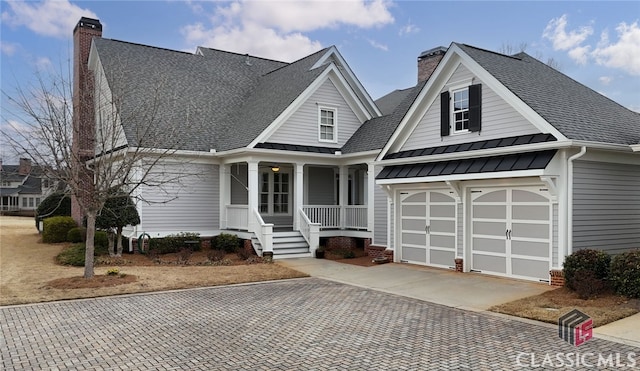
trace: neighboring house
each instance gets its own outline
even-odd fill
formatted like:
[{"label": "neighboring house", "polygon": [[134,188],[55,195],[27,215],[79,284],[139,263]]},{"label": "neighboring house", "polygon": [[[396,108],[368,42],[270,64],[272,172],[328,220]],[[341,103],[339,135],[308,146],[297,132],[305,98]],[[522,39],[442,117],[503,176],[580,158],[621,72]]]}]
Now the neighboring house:
[{"label": "neighboring house", "polygon": [[4,214],[33,215],[40,203],[47,195],[53,191],[53,183],[43,176],[38,166],[32,166],[31,159],[21,158],[18,165],[4,165],[0,160],[0,211]]},{"label": "neighboring house", "polygon": [[[123,90],[130,93],[114,113],[104,111],[104,100],[91,98],[78,107],[92,106],[96,117],[116,117],[122,129],[119,141],[101,152],[141,146],[140,131],[161,139],[156,148],[169,148],[179,142],[174,154],[156,172],[184,175],[162,191],[142,186],[136,193],[141,224],[125,231],[133,241],[145,232],[153,238],[180,232],[194,232],[210,237],[226,231],[251,240],[258,254],[273,253],[276,257],[311,256],[323,237],[350,244],[359,238],[369,250],[394,251],[394,260],[450,268],[461,258],[464,270],[549,282],[549,270],[560,269],[565,256],[575,249],[590,247],[617,252],[633,247],[640,239],[640,155],[631,151],[640,145],[640,116],[620,106],[523,53],[511,57],[458,44],[428,50],[418,58],[419,82],[415,87],[393,92],[374,103],[335,47],[326,48],[294,62],[287,63],[201,47],[193,54],[101,38],[101,23],[83,17],[74,31],[76,50],[76,80],[90,76],[95,83],[95,97],[114,97]],[[138,107],[152,101],[163,102],[155,107],[153,131],[135,117]],[[80,132],[92,133],[96,124],[84,119],[89,126]],[[89,146],[78,150],[97,151]]]}]

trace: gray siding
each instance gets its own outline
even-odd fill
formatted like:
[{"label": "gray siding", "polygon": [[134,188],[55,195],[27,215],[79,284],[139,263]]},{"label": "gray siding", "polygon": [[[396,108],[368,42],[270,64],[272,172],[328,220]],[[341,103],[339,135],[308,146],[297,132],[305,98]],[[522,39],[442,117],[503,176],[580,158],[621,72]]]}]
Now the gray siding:
[{"label": "gray siding", "polygon": [[308,181],[307,204],[310,205],[336,205],[334,194],[335,184],[335,173],[333,168],[325,167],[313,167],[309,166],[307,169],[308,173]]},{"label": "gray siding", "polygon": [[[374,245],[392,247],[388,244],[387,237],[388,226],[387,221],[387,205],[388,207],[387,195],[381,186],[376,185],[374,192],[374,230],[373,243]],[[382,167],[375,167],[375,174],[377,175],[381,171]]]},{"label": "gray siding", "polygon": [[[529,134],[540,133],[538,129],[515,110],[485,84],[482,84],[482,129],[480,133],[455,134],[444,137],[440,137],[440,101],[439,96],[434,102],[420,121],[401,150],[408,150],[450,144],[464,143],[482,140]],[[470,82],[473,76],[467,68],[461,65],[454,73],[449,82],[465,81]],[[473,84],[483,82],[476,77]],[[448,90],[448,86],[441,91]]]},{"label": "gray siding", "polygon": [[588,248],[603,250],[613,254],[640,247],[640,165],[633,165],[583,161],[576,161],[574,165],[573,206],[573,251]]},{"label": "gray siding", "polygon": [[464,203],[458,203],[457,206],[457,248],[456,257],[464,257],[464,223],[463,219],[464,215]]},{"label": "gray siding", "polygon": [[[278,130],[266,140],[267,142],[284,143],[294,143],[300,145],[331,147],[341,148],[359,127],[361,123],[331,81],[327,80],[312,95]],[[338,143],[322,142],[318,140],[318,105],[326,106],[337,109]]]},{"label": "gray siding", "polygon": [[154,172],[160,176],[179,176],[180,180],[163,186],[162,190],[158,188],[144,188],[140,190],[143,197],[152,203],[143,202],[141,210],[142,230],[152,237],[169,233],[186,232],[197,232],[203,235],[209,231],[216,231],[219,227],[219,170],[217,165],[191,164],[170,164],[154,168]]}]

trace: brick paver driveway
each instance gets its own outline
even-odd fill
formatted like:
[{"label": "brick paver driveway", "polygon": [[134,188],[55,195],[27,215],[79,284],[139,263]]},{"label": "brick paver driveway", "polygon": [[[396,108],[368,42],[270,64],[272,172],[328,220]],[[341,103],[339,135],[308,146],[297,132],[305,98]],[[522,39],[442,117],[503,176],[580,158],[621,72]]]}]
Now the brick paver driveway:
[{"label": "brick paver driveway", "polygon": [[223,287],[0,308],[2,338],[0,343],[1,365],[4,370],[112,369],[142,370],[157,369],[232,370],[376,370],[432,369],[507,370],[536,366],[551,369],[559,365],[558,354],[565,365],[570,362],[583,368],[597,365],[599,354],[603,357],[601,364],[617,368],[632,365],[640,355],[640,349],[594,338],[578,348],[559,340],[555,327],[533,324],[488,314],[469,312],[408,298],[314,278],[258,284]]}]

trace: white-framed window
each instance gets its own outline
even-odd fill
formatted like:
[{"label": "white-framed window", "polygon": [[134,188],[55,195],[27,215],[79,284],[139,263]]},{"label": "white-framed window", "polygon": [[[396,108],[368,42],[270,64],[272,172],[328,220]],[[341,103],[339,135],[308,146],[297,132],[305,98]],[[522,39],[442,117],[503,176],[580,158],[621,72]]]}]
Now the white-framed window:
[{"label": "white-framed window", "polygon": [[41,202],[41,198],[37,197],[35,200],[35,206],[37,207],[39,206]]},{"label": "white-framed window", "polygon": [[34,199],[35,198],[31,197],[29,199],[29,207],[32,208],[34,207]]},{"label": "white-framed window", "polygon": [[319,142],[326,142],[337,143],[337,110],[338,109],[324,106],[319,106],[318,114],[319,132]]},{"label": "white-framed window", "polygon": [[467,132],[469,131],[469,90],[466,86],[465,88],[452,91],[452,123],[454,133]]},{"label": "white-framed window", "polygon": [[27,208],[28,206],[28,200],[26,197],[22,199],[22,206],[23,208]]}]

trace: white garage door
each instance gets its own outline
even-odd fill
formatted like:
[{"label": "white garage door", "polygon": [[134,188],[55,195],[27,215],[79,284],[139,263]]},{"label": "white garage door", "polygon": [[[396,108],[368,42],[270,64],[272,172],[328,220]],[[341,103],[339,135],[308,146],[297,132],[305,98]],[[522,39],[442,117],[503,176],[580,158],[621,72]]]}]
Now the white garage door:
[{"label": "white garage door", "polygon": [[473,189],[471,193],[472,204],[471,217],[471,269],[475,271],[534,280],[549,280],[551,248],[551,205],[548,193],[543,187],[531,188]]},{"label": "white garage door", "polygon": [[401,192],[400,233],[400,260],[406,262],[444,267],[454,266],[456,239],[456,201],[447,191],[421,191]]}]

